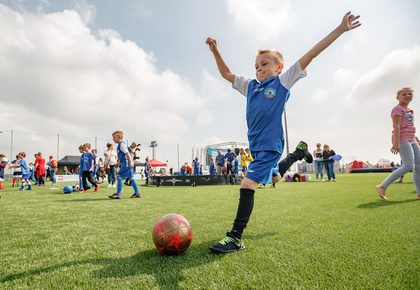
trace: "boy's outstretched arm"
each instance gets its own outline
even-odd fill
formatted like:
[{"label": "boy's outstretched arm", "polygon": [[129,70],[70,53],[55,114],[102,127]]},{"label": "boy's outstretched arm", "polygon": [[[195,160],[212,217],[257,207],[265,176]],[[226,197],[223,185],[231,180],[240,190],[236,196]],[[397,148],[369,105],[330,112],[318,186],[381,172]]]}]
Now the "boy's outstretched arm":
[{"label": "boy's outstretched arm", "polygon": [[209,37],[208,37],[206,41],[206,44],[208,44],[211,51],[212,52],[216,62],[219,71],[223,78],[224,78],[233,84],[235,75],[233,74],[225,63],[219,51],[218,52],[217,44],[216,40]]},{"label": "boy's outstretched arm", "polygon": [[312,60],[316,57],[340,36],[345,32],[353,29],[358,27],[362,24],[356,20],[361,16],[354,16],[349,10],[344,16],[341,23],[330,33],[318,43],[311,49],[302,57],[300,58],[299,62],[301,66],[302,70],[305,70]]}]

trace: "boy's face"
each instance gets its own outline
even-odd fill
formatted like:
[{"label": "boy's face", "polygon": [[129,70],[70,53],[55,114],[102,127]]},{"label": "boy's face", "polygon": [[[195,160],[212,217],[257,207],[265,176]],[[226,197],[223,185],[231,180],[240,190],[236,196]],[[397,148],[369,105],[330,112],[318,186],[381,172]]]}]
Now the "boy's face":
[{"label": "boy's face", "polygon": [[413,91],[411,90],[404,90],[399,94],[397,98],[400,104],[407,105],[412,101],[413,95]]},{"label": "boy's face", "polygon": [[112,136],[113,140],[115,143],[119,143],[121,140],[122,139],[120,135],[119,134],[115,134],[113,135]]},{"label": "boy's face", "polygon": [[274,77],[280,74],[283,68],[283,64],[279,63],[276,62],[274,57],[270,54],[268,53],[264,53],[259,55],[256,57],[255,65],[256,73],[256,79],[261,82],[265,79],[268,78]]}]

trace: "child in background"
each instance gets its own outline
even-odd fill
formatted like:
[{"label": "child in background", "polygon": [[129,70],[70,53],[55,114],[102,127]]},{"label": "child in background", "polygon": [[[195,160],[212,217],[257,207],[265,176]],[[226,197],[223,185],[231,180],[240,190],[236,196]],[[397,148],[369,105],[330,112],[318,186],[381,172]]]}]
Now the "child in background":
[{"label": "child in background", "polygon": [[90,143],[85,143],[82,148],[83,148],[83,155],[82,153],[83,158],[81,166],[82,176],[82,180],[83,188],[82,192],[86,191],[88,187],[87,180],[95,187],[94,192],[97,192],[99,189],[99,187],[95,181],[92,177],[92,173],[94,169],[95,159],[93,155],[90,151],[91,147]]},{"label": "child in background", "polygon": [[141,194],[140,194],[136,180],[134,178],[134,170],[133,172],[134,163],[132,158],[127,147],[127,146],[123,140],[124,136],[123,131],[118,130],[113,132],[112,136],[114,143],[118,144],[117,149],[117,153],[120,166],[119,171],[117,175],[117,192],[108,197],[114,199],[121,199],[122,190],[123,184],[123,179],[130,178],[131,180],[131,185],[133,186],[134,192],[130,198],[141,198]]},{"label": "child in background", "polygon": [[24,158],[26,157],[26,153],[24,152],[20,152],[18,155],[17,162],[13,164],[10,165],[11,168],[18,168],[18,166],[21,170],[22,178],[22,183],[20,188],[19,191],[21,191],[25,190],[25,185],[29,185],[28,186],[27,190],[32,190],[32,187],[30,183],[29,176],[30,173],[28,165],[25,159]]},{"label": "child in background", "polygon": [[35,177],[34,165],[31,161],[31,163],[29,163],[29,180],[32,181],[36,182]]},{"label": "child in background", "polygon": [[198,157],[196,157],[193,161],[193,175],[200,175],[200,164],[198,160]]},{"label": "child in background", "polygon": [[98,184],[99,182],[97,177],[98,171],[97,153],[97,149],[93,149],[92,148],[91,153],[93,156],[94,164],[93,169],[91,173],[92,179]]},{"label": "child in background", "polygon": [[4,177],[4,171],[6,166],[8,162],[6,156],[4,154],[0,154],[0,189],[4,189],[3,185]]},{"label": "child in background", "polygon": [[417,195],[416,199],[420,201],[420,149],[418,140],[415,135],[416,129],[414,125],[414,111],[408,107],[413,97],[413,90],[410,88],[402,88],[397,93],[397,99],[399,104],[394,107],[391,112],[391,116],[393,124],[392,143],[391,151],[394,155],[399,153],[402,161],[401,167],[391,173],[380,185],[376,186],[376,190],[380,198],[384,200],[388,200],[386,193],[388,186],[400,177],[413,170],[413,179],[415,184]]},{"label": "child in background", "polygon": [[83,186],[82,170],[84,155],[85,152],[84,151],[83,145],[79,145],[78,149],[80,154],[81,154],[80,161],[80,163],[78,167],[79,181],[79,191],[83,191],[85,190]]},{"label": "child in background", "polygon": [[16,159],[11,162],[11,166],[8,167],[13,168],[14,168],[12,183],[12,187],[20,183],[20,178],[21,180],[22,174],[21,167],[19,166],[13,166],[19,164],[20,156],[18,155],[16,155]]},{"label": "child in background", "polygon": [[311,49],[293,65],[283,73],[284,61],[279,51],[261,50],[257,53],[255,64],[256,79],[253,80],[238,76],[232,73],[224,61],[217,47],[216,40],[208,37],[206,41],[212,53],[221,76],[231,83],[233,87],[246,97],[246,117],[248,128],[248,136],[250,147],[254,160],[249,166],[246,176],[241,183],[240,196],[236,217],[232,228],[222,240],[210,247],[211,251],[217,253],[227,253],[240,250],[245,248],[242,239],[242,234],[248,223],[254,206],[254,194],[259,183],[266,183],[271,179],[273,183],[280,181],[282,173],[296,161],[305,157],[309,154],[311,159],[313,158],[307,150],[307,144],[303,142],[299,143],[296,151],[286,157],[286,162],[281,166],[277,164],[283,151],[284,143],[282,124],[282,117],[285,105],[289,97],[291,88],[298,80],[306,75],[306,69],[313,59],[345,32],[360,26],[357,20],[360,16],[354,16],[349,12],[344,15],[340,24],[329,34]]}]

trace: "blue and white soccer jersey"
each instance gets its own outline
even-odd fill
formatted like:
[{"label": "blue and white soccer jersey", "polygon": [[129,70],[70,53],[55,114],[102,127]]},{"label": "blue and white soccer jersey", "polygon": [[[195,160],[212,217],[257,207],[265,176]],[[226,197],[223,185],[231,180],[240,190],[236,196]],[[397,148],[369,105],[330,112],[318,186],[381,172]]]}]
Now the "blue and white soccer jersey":
[{"label": "blue and white soccer jersey", "polygon": [[[303,71],[299,62],[297,62],[282,74],[278,76],[266,79],[262,82],[257,81],[238,76],[234,78],[233,88],[237,90],[247,98],[246,115],[248,130],[248,138],[251,152],[255,160],[249,166],[246,176],[255,182],[266,183],[270,179],[283,151],[284,143],[282,120],[282,116],[285,105],[289,97],[291,87],[301,78],[306,77],[306,71]],[[258,154],[263,151],[267,154]]]},{"label": "blue and white soccer jersey", "polygon": [[122,140],[118,145],[117,147],[117,151],[118,157],[120,164],[120,169],[117,175],[117,179],[121,179],[132,178],[134,177],[134,173],[133,168],[130,167],[129,161],[126,156],[126,153],[129,153],[128,149],[126,145]]},{"label": "blue and white soccer jersey", "polygon": [[27,163],[26,160],[22,159],[20,159],[19,162],[22,174],[22,178],[25,179],[29,179],[30,171]]}]

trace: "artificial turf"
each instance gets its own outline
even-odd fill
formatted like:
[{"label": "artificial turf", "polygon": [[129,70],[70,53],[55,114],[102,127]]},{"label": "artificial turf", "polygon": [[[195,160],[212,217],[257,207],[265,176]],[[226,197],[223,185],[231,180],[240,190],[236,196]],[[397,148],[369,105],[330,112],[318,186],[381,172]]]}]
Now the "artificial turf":
[{"label": "artificial turf", "polygon": [[[249,225],[244,234],[245,250],[225,255],[213,255],[207,247],[221,239],[230,228],[235,215],[240,186],[156,187],[141,186],[142,199],[130,199],[132,188],[124,187],[123,200],[110,200],[106,197],[113,193],[113,188],[103,188],[98,192],[63,194],[62,183],[21,192],[6,183],[6,188],[0,192],[0,289],[265,289],[294,288],[317,289],[373,288],[378,289],[420,289],[420,201],[417,201],[411,174],[407,175],[403,184],[392,184],[388,191],[389,202],[378,199],[374,188],[387,174],[340,174],[335,183],[322,182],[280,183],[277,188],[257,189],[255,196],[255,206]],[[194,233],[192,245],[184,255],[171,257],[163,256],[156,251],[152,238],[153,224],[159,217],[169,213],[183,214],[190,222]]]}]

